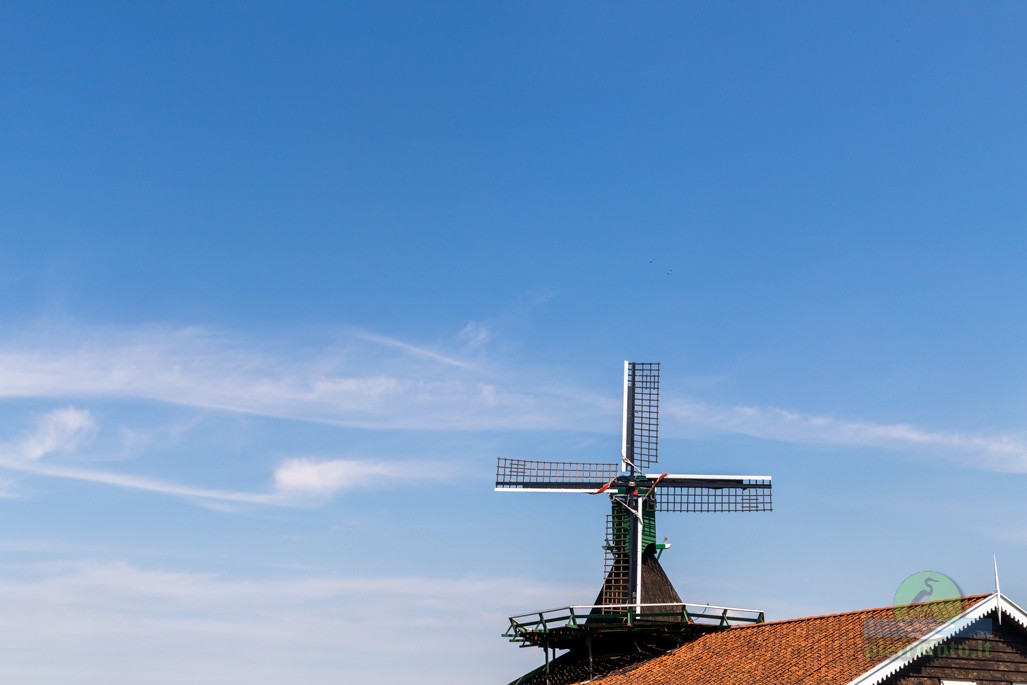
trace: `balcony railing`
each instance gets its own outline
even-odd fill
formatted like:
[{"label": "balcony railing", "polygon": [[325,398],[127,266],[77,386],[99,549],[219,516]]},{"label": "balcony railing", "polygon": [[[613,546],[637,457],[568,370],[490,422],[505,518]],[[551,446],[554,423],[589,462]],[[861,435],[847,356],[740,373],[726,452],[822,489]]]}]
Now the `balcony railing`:
[{"label": "balcony railing", "polygon": [[655,604],[575,605],[517,615],[510,618],[510,625],[504,636],[515,642],[521,642],[523,646],[531,646],[543,641],[546,635],[556,632],[566,634],[592,627],[607,629],[618,625],[627,628],[681,624],[713,628],[764,622],[764,612],[759,610],[686,603],[660,603]]}]

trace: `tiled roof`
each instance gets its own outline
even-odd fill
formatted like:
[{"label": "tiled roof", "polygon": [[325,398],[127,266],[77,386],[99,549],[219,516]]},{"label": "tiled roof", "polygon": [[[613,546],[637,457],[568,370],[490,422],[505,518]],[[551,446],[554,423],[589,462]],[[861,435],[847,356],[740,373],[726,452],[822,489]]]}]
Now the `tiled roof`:
[{"label": "tiled roof", "polygon": [[[751,685],[755,683],[772,683],[776,685],[844,685],[922,637],[940,624],[937,620],[898,618],[894,606],[859,611],[735,627],[705,635],[669,653],[592,681],[602,685]],[[973,596],[924,604],[915,607],[955,615],[986,599],[988,595]]]}]

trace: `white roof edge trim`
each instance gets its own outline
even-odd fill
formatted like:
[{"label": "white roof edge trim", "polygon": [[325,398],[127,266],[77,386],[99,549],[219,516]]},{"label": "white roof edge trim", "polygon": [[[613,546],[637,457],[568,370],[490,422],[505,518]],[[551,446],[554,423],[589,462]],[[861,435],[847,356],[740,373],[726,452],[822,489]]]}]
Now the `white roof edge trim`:
[{"label": "white roof edge trim", "polygon": [[704,480],[770,480],[773,478],[768,475],[721,475],[699,474],[677,474],[669,473],[667,474],[645,474],[645,478],[656,479],[662,476],[667,479],[676,478],[682,478]]},{"label": "white roof edge trim", "polygon": [[627,456],[628,411],[628,402],[629,392],[628,385],[630,361],[624,360],[623,400],[622,431],[621,466],[621,471],[628,471]]},{"label": "white roof edge trim", "polygon": [[949,639],[972,623],[997,609],[1027,629],[1027,612],[1000,594],[994,593],[924,636],[908,647],[846,684],[847,685],[878,685],[896,672],[918,659],[935,646]]},{"label": "white roof edge trim", "polygon": [[1000,605],[1005,615],[1010,617],[1027,630],[1027,612],[1017,604],[1001,593],[998,593]]}]

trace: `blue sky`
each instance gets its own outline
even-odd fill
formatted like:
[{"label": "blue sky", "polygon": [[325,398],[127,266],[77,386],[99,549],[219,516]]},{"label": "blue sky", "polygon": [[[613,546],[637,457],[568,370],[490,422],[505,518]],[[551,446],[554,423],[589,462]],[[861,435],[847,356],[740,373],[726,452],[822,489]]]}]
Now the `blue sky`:
[{"label": "blue sky", "polygon": [[990,591],[995,553],[1008,595],[1026,602],[1027,340],[1027,97],[1026,6],[1018,3],[705,4],[529,3],[127,3],[9,2],[0,8],[0,625],[8,638],[0,673],[20,683],[150,683],[507,682],[541,659],[500,639],[508,615],[593,599],[601,582],[603,503],[593,498],[492,493],[495,457],[616,461],[623,359],[662,361],[661,468],[672,472],[769,473],[775,477],[775,512],[757,516],[665,515],[659,524],[673,544],[663,562],[688,601],[761,608],[773,619],[889,604],[901,580],[923,569],[948,573],[967,593]]}]

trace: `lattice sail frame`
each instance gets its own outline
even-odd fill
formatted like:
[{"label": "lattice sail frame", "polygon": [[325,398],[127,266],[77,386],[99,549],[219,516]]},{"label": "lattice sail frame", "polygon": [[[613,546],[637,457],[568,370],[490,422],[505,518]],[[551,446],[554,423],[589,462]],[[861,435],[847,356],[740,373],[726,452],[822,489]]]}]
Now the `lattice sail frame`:
[{"label": "lattice sail frame", "polygon": [[635,362],[625,361],[622,443],[622,471],[631,472],[652,466],[658,459],[658,433],[660,370],[660,362]]},{"label": "lattice sail frame", "polygon": [[631,529],[622,516],[612,513],[606,515],[606,535],[604,539],[604,562],[603,583],[599,605],[621,605],[628,604],[630,600],[630,555]]},{"label": "lattice sail frame", "polygon": [[[657,512],[687,512],[691,513],[772,511],[772,480],[769,476],[644,474],[636,474],[633,478],[645,488],[654,487],[651,497],[655,500]],[[497,461],[496,491],[549,492],[581,492],[596,494],[618,480],[617,465],[591,462],[540,461],[500,457]],[[612,491],[610,496],[618,496]]]},{"label": "lattice sail frame", "polygon": [[677,476],[667,474],[656,488],[656,512],[680,512],[699,513],[722,512],[759,512],[772,510],[772,482],[770,476]]},{"label": "lattice sail frame", "polygon": [[538,461],[499,457],[497,463],[496,490],[587,492],[594,492],[617,477],[618,473],[617,465],[612,463],[569,462],[563,461]]}]

